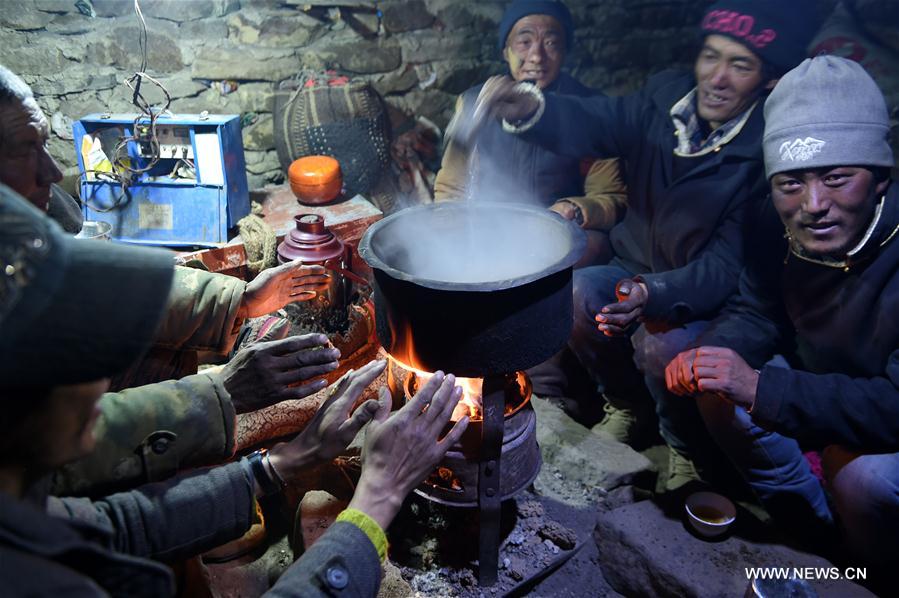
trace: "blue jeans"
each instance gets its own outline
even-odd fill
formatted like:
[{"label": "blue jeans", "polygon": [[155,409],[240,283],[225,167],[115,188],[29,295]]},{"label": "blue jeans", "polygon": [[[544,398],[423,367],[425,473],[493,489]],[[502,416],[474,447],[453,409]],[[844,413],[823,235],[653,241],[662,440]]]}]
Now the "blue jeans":
[{"label": "blue jeans", "polygon": [[643,374],[645,383],[654,402],[659,424],[659,431],[668,446],[693,460],[699,467],[717,462],[710,456],[710,451],[717,451],[717,447],[705,427],[695,401],[669,393],[665,379],[665,367],[681,352],[692,345],[709,326],[709,321],[695,321],[676,327],[654,326],[650,323],[641,325],[632,336],[635,364]]},{"label": "blue jeans", "polygon": [[574,325],[569,345],[581,363],[614,407],[655,411],[659,418],[660,434],[670,446],[686,454],[691,450],[699,452],[714,445],[707,433],[693,401],[674,396],[667,391],[664,375],[665,367],[676,355],[689,346],[709,326],[707,321],[694,321],[679,327],[650,322],[633,327],[625,337],[607,337],[598,330],[595,316],[603,306],[616,301],[615,286],[621,279],[634,277],[634,273],[614,263],[607,265],[581,269],[574,272]]},{"label": "blue jeans", "polygon": [[848,545],[854,554],[874,563],[885,562],[899,563],[899,453],[885,454],[859,454],[837,446],[830,446],[824,450],[822,462],[826,480]]},{"label": "blue jeans", "polygon": [[[753,423],[750,416],[744,409],[712,395],[704,395],[697,398],[699,409],[712,435],[750,485],[775,520],[799,530],[811,524],[823,529],[833,523],[834,517],[828,505],[822,486],[812,472],[797,442],[790,438],[761,428]],[[859,454],[832,444],[824,450],[822,463],[833,505],[851,552],[874,563],[899,561],[899,454]]]},{"label": "blue jeans", "polygon": [[831,524],[832,518],[823,489],[811,470],[797,442],[793,439],[765,430],[754,424],[747,411],[715,395],[704,394],[696,397],[696,404],[710,434],[733,463],[773,517],[783,522],[795,522],[797,528],[803,523],[818,527],[818,523]]}]

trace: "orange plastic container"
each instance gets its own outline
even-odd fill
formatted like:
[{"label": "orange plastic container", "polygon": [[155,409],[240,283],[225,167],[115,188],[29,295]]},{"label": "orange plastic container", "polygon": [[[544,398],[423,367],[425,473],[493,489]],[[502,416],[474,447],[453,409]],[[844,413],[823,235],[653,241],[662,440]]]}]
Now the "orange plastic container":
[{"label": "orange plastic container", "polygon": [[333,200],[340,194],[342,187],[342,175],[338,161],[330,156],[306,156],[293,161],[288,170],[288,178],[290,187],[300,203],[311,205],[327,203]]}]

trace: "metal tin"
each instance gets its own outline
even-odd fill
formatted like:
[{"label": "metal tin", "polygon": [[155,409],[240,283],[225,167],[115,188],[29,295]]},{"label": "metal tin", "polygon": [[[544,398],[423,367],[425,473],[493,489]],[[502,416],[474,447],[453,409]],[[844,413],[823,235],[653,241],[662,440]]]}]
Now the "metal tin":
[{"label": "metal tin", "polygon": [[347,249],[343,242],[327,228],[323,217],[318,214],[306,213],[295,216],[295,228],[285,235],[283,242],[279,244],[277,249],[279,264],[299,259],[303,263],[309,265],[320,265],[331,270],[331,283],[327,293],[323,295],[331,307],[345,306],[347,300],[348,284],[343,276],[333,270],[348,270],[347,257]]}]

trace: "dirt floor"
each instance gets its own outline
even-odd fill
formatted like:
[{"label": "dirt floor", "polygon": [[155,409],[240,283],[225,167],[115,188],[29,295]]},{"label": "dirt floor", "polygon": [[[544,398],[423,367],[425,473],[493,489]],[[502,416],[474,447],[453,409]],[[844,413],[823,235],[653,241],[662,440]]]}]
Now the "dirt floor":
[{"label": "dirt floor", "polygon": [[[538,495],[532,490],[526,490],[503,505],[503,534],[505,538],[500,548],[498,579],[496,584],[488,588],[478,587],[477,541],[478,533],[476,510],[443,507],[422,499],[416,499],[391,529],[391,559],[399,566],[403,578],[417,596],[457,596],[462,597],[532,595],[566,595],[560,586],[573,583],[568,573],[581,568],[573,558],[593,543],[590,533],[579,533],[575,530],[591,531],[595,522],[589,510],[576,508]],[[608,595],[609,586],[590,584],[589,595]],[[564,579],[564,584],[549,583],[557,574]],[[586,591],[583,584],[585,580],[573,587]]]}]

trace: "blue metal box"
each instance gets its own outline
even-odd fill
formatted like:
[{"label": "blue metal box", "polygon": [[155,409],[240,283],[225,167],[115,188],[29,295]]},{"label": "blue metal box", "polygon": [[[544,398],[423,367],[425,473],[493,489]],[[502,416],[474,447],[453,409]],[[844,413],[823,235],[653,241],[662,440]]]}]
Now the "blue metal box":
[{"label": "blue metal box", "polygon": [[[134,175],[131,184],[124,188],[101,171],[109,171],[118,145],[119,156],[127,155],[131,168],[139,170],[147,167],[154,152],[146,134],[150,119],[142,118],[135,123],[138,114],[91,114],[73,124],[75,149],[81,174],[79,187],[86,219],[110,222],[114,239],[141,244],[176,246],[220,246],[228,241],[228,229],[249,212],[249,198],[239,116],[235,115],[160,115],[156,122],[159,162],[146,172]],[[142,141],[122,141],[133,135],[136,128]]]}]

